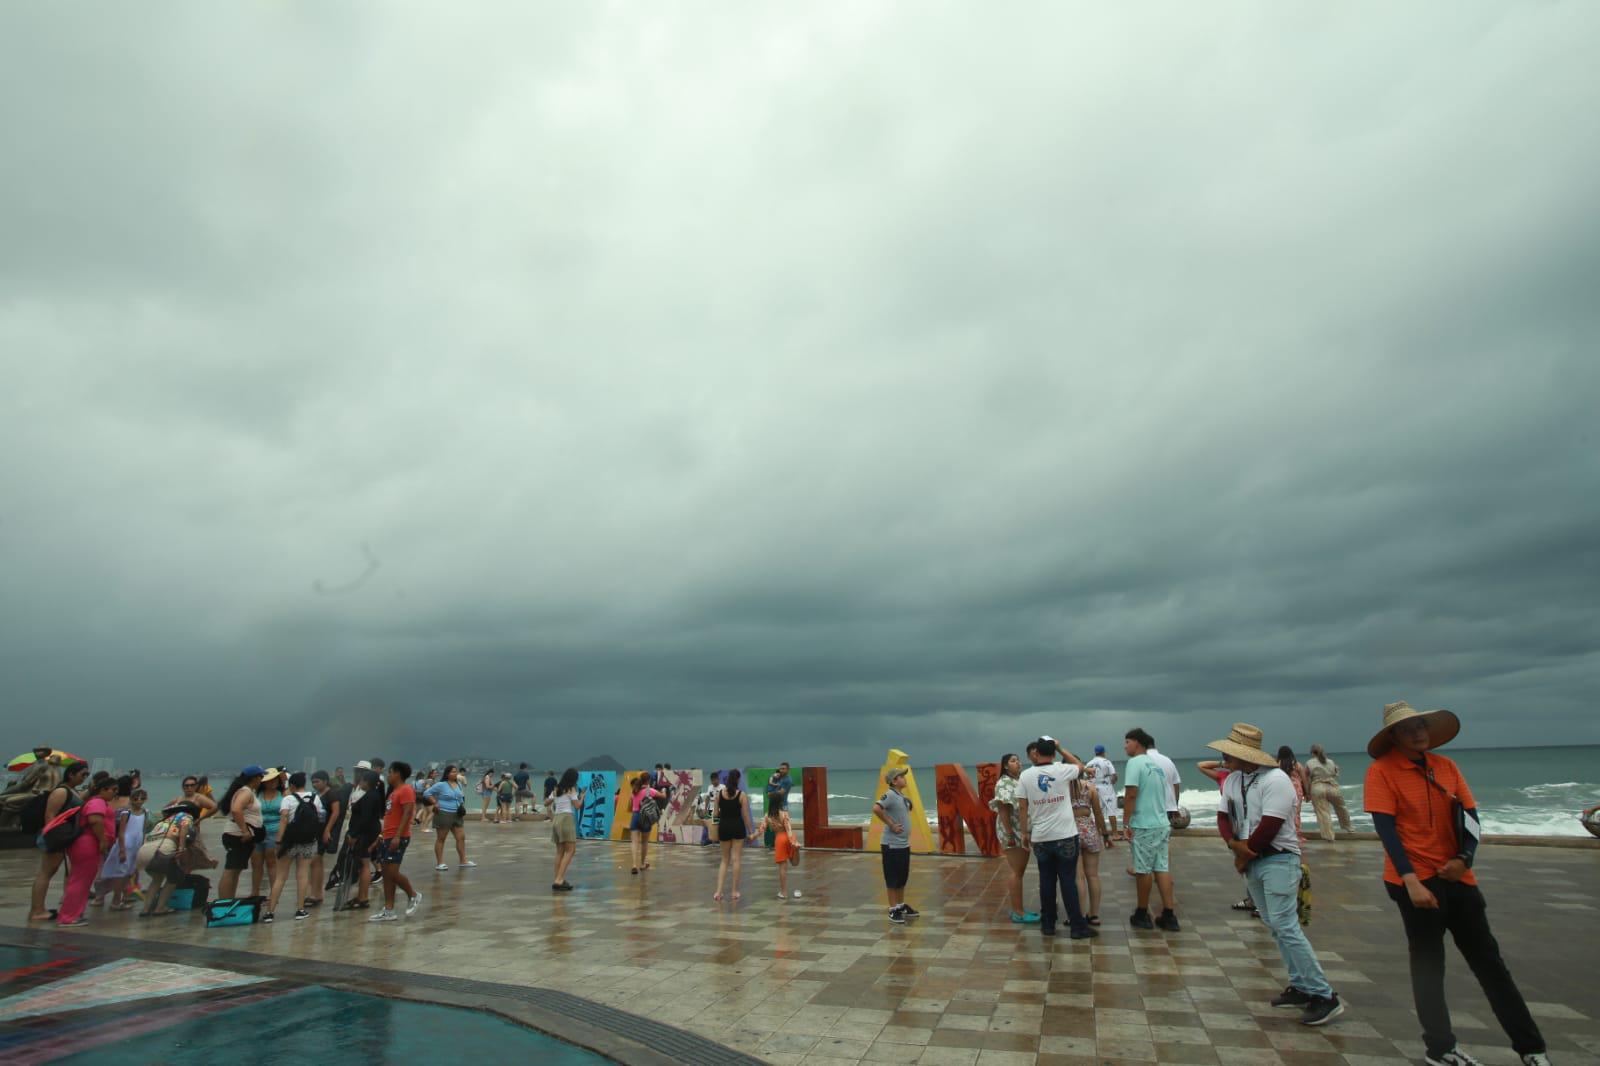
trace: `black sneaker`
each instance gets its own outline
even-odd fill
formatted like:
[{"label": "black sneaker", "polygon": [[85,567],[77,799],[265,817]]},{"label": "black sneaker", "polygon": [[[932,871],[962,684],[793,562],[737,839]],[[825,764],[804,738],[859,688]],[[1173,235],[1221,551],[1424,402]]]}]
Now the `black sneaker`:
[{"label": "black sneaker", "polygon": [[1181,927],[1175,913],[1169,909],[1165,909],[1154,921],[1154,927],[1170,932],[1181,932]]},{"label": "black sneaker", "polygon": [[919,912],[907,904],[902,904],[900,909],[903,915],[907,918],[917,918],[921,916]]},{"label": "black sneaker", "polygon": [[1320,1026],[1334,1019],[1343,1013],[1345,1008],[1335,993],[1329,997],[1312,997],[1310,1002],[1305,1007],[1300,1020],[1302,1024],[1309,1026]]},{"label": "black sneaker", "polygon": [[1297,989],[1291,985],[1271,1000],[1271,1006],[1275,1008],[1291,1007],[1302,1010],[1311,1003],[1314,997]]},{"label": "black sneaker", "polygon": [[1099,931],[1091,927],[1086,926],[1082,928],[1073,930],[1070,935],[1070,939],[1077,940],[1095,938],[1099,936]]},{"label": "black sneaker", "polygon": [[1154,929],[1155,926],[1147,910],[1141,908],[1137,910],[1130,916],[1129,923],[1131,927],[1142,929]]},{"label": "black sneaker", "polygon": [[272,924],[274,921],[274,914],[271,912],[267,912],[261,915],[261,924]]},{"label": "black sneaker", "polygon": [[303,920],[309,918],[310,914],[308,910],[303,908],[296,911],[294,915],[294,920]]},{"label": "black sneaker", "polygon": [[906,919],[901,906],[891,907],[888,913],[888,918],[890,922],[897,924],[906,924]]},{"label": "black sneaker", "polygon": [[1045,937],[1056,937],[1056,930],[1054,926],[1045,926],[1041,925],[1040,930],[1041,935]]}]

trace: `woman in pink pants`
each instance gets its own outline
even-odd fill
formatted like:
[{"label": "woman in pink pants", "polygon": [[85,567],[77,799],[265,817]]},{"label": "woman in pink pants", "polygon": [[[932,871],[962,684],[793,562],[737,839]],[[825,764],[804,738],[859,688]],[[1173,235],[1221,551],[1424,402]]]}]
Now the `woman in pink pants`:
[{"label": "woman in pink pants", "polygon": [[81,834],[65,849],[69,872],[57,920],[59,926],[76,926],[86,924],[84,916],[91,889],[103,861],[112,843],[110,803],[118,788],[115,778],[108,777],[96,781],[91,787],[90,797],[76,814],[82,826]]}]

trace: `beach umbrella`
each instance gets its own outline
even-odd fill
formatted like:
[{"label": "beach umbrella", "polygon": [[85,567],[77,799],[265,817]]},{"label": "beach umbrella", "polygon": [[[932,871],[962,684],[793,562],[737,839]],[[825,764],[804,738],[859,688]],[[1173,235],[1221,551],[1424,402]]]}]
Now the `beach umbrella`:
[{"label": "beach umbrella", "polygon": [[[15,757],[8,763],[6,769],[13,772],[24,770],[33,765],[37,759],[32,750]],[[65,761],[85,761],[76,756],[60,750],[53,750],[51,754],[60,757]]]}]

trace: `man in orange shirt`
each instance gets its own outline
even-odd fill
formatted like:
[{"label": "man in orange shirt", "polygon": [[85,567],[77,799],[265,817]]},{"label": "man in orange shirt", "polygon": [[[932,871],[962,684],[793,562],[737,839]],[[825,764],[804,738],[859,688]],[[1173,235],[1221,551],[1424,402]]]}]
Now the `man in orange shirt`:
[{"label": "man in orange shirt", "polygon": [[1453,760],[1431,753],[1458,735],[1460,720],[1449,710],[1419,712],[1403,701],[1385,706],[1382,727],[1367,745],[1373,760],[1365,777],[1364,804],[1384,845],[1386,890],[1399,907],[1408,943],[1414,1003],[1422,1026],[1427,1063],[1433,1066],[1478,1066],[1456,1043],[1444,990],[1444,935],[1449,931],[1484,991],[1491,1007],[1524,1066],[1550,1066],[1545,1042],[1503,959],[1488,922],[1485,903],[1471,870],[1479,837],[1478,815],[1468,784]]},{"label": "man in orange shirt", "polygon": [[380,838],[374,851],[375,861],[382,873],[385,902],[383,909],[368,920],[375,923],[398,920],[394,910],[397,887],[403,889],[408,897],[407,916],[415,913],[422,901],[422,896],[399,869],[411,837],[412,820],[416,805],[416,791],[407,781],[411,774],[410,764],[397,760],[390,765],[388,773],[389,790]]}]

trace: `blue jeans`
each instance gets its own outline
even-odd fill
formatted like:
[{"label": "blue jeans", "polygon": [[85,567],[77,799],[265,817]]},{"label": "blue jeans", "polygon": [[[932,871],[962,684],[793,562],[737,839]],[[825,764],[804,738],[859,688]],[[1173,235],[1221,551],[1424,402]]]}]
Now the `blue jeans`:
[{"label": "blue jeans", "polygon": [[1076,873],[1079,850],[1079,842],[1076,836],[1060,840],[1033,843],[1032,848],[1038,868],[1040,887],[1040,922],[1042,931],[1053,931],[1057,923],[1056,892],[1059,884],[1071,929],[1075,932],[1087,931],[1088,925],[1082,912],[1076,884]]},{"label": "blue jeans", "polygon": [[1333,996],[1333,991],[1299,922],[1298,913],[1298,894],[1301,876],[1300,857],[1294,854],[1274,854],[1255,859],[1248,868],[1246,876],[1250,897],[1270,928],[1288,972],[1290,985],[1303,993],[1324,998]]}]

